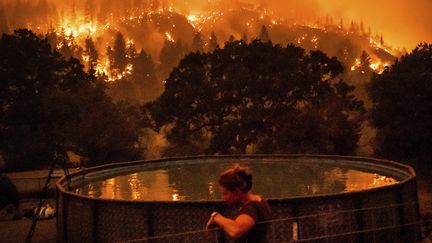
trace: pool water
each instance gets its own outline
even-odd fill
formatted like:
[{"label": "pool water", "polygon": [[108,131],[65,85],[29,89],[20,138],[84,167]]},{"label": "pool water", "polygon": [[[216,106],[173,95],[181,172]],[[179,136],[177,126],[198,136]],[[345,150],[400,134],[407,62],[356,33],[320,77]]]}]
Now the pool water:
[{"label": "pool water", "polygon": [[[177,164],[166,166],[145,166],[141,170],[91,181],[85,181],[72,190],[76,193],[95,198],[148,201],[209,201],[220,200],[219,187],[217,183],[220,173],[237,161],[223,161],[198,164]],[[367,166],[353,166],[348,163],[332,163],[328,161],[313,160],[271,161],[258,160],[254,161],[239,161],[240,165],[249,167],[253,175],[253,184],[252,191],[267,198],[284,198],[299,197],[357,191],[394,184],[400,182],[396,175],[384,175],[382,169],[378,173]]]}]

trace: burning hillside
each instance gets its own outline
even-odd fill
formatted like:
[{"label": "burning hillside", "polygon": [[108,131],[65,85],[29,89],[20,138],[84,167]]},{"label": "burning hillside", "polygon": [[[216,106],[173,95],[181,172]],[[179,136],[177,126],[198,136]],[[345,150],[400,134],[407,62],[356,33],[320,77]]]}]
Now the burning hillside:
[{"label": "burning hillside", "polygon": [[[309,50],[319,49],[343,61],[348,70],[356,70],[363,50],[370,56],[370,67],[377,72],[381,71],[401,53],[385,43],[382,35],[373,32],[360,21],[346,21],[342,19],[335,21],[329,15],[313,18],[281,18],[272,11],[266,9],[263,4],[252,4],[241,1],[222,6],[222,1],[209,3],[205,11],[193,11],[186,6],[173,1],[145,1],[133,0],[119,2],[106,0],[98,2],[91,0],[74,1],[71,6],[46,0],[32,1],[3,1],[0,7],[0,25],[3,32],[9,32],[17,28],[26,28],[43,35],[47,35],[51,43],[66,57],[74,56],[82,61],[88,68],[93,67],[97,76],[104,77],[108,81],[115,81],[132,74],[135,68],[132,62],[132,56],[144,50],[156,64],[158,80],[164,80],[171,69],[186,53],[197,50],[210,51],[218,44],[221,48],[227,40],[243,39],[247,42],[256,38],[269,38],[272,42],[284,45],[293,43]],[[112,66],[116,55],[122,55],[125,62],[118,67]],[[117,41],[124,42],[124,51],[115,50]],[[122,40],[116,40],[120,32]]]}]

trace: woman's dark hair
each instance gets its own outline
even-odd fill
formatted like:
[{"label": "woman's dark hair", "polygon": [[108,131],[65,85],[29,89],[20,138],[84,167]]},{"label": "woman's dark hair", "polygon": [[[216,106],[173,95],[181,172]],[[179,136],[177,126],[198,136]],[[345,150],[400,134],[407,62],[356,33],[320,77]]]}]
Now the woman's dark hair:
[{"label": "woman's dark hair", "polygon": [[251,189],[252,185],[252,176],[247,167],[243,167],[238,164],[235,164],[235,165],[223,172],[220,176],[219,180],[219,184],[224,187],[230,191],[234,191],[239,190],[243,192],[247,192]]}]

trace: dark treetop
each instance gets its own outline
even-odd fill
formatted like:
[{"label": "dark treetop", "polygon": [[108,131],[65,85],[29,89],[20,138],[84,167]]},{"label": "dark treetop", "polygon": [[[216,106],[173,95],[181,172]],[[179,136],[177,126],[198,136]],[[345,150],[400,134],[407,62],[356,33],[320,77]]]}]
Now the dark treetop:
[{"label": "dark treetop", "polygon": [[166,155],[176,155],[210,153],[245,153],[248,146],[256,153],[310,153],[349,154],[355,150],[364,106],[350,94],[354,88],[341,81],[338,75],[344,71],[341,63],[335,58],[330,58],[319,50],[306,53],[304,49],[290,44],[286,47],[256,40],[249,44],[242,41],[228,42],[222,50],[218,48],[212,53],[192,53],[186,56],[172,72],[166,82],[165,91],[157,100],[146,106],[157,129],[166,128],[168,139],[172,146],[165,151]]}]

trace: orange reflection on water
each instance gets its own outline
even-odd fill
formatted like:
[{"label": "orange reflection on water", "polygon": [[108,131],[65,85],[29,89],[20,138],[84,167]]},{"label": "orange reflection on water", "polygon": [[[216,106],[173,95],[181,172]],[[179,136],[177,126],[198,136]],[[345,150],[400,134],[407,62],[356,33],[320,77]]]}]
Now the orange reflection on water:
[{"label": "orange reflection on water", "polygon": [[[219,200],[217,176],[213,171],[220,171],[227,166],[223,164],[205,164],[198,167],[192,165],[179,168],[163,169],[157,169],[150,171],[142,171],[125,175],[121,175],[101,181],[90,182],[74,192],[97,198],[129,200],[148,201],[173,201],[196,200]],[[390,185],[398,183],[397,177],[392,178],[390,173],[384,175],[372,170],[368,171],[345,166],[335,166],[327,164],[309,164],[305,165],[300,163],[280,164],[267,163],[256,165],[254,172],[254,192],[268,197],[283,198],[312,195],[321,195],[364,190]]]},{"label": "orange reflection on water", "polygon": [[359,171],[354,171],[350,170],[346,173],[347,177],[346,186],[346,191],[350,192],[351,191],[365,190],[366,189],[379,187],[394,184],[398,182],[394,179],[390,177],[379,175],[375,173],[367,173]]},{"label": "orange reflection on water", "polygon": [[357,170],[344,170],[337,168],[329,171],[327,175],[333,175],[328,177],[327,177],[330,181],[332,177],[333,178],[342,178],[345,182],[345,187],[344,191],[349,192],[363,190],[390,185],[397,183],[399,182],[393,178],[382,175],[379,175],[375,173],[364,172]]},{"label": "orange reflection on water", "polygon": [[171,184],[166,170],[157,170],[153,171],[146,171],[138,173],[133,173],[129,175],[116,176],[116,177],[107,179],[98,183],[89,183],[86,187],[77,189],[74,191],[85,194],[91,197],[95,197],[109,199],[145,200],[149,200],[166,201],[173,201],[184,200],[184,196],[179,193],[175,188],[175,185]]},{"label": "orange reflection on water", "polygon": [[[99,194],[105,195],[104,196],[104,198],[113,199],[117,198],[116,197],[116,184],[117,186],[116,180],[115,178],[112,178],[105,180],[102,182],[102,186],[101,190]],[[95,188],[90,188],[90,187],[88,188],[89,192],[89,196],[93,195],[91,194],[96,194],[96,192]],[[90,184],[89,186],[91,186]]]},{"label": "orange reflection on water", "polygon": [[131,173],[129,180],[129,184],[131,191],[131,199],[136,200],[141,198],[140,188],[141,188],[140,184],[140,180],[138,179],[138,175],[137,173],[133,173],[132,175]]}]

